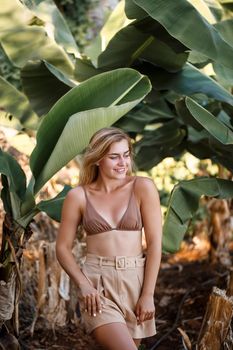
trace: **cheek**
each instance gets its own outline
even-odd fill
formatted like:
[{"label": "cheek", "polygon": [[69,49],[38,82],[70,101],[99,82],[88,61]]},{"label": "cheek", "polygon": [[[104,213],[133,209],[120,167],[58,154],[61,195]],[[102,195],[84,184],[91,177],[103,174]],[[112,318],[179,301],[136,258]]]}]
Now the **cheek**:
[{"label": "cheek", "polygon": [[99,166],[102,168],[107,168],[112,167],[113,163],[114,162],[109,159],[103,159],[99,162]]}]

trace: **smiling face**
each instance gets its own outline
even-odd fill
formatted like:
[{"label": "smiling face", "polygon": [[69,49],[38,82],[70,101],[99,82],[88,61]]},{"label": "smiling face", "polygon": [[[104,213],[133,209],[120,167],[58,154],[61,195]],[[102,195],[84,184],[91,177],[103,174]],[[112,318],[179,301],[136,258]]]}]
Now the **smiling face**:
[{"label": "smiling face", "polygon": [[98,162],[99,166],[99,171],[100,175],[110,178],[114,179],[123,178],[125,177],[128,171],[131,171],[131,155],[130,153],[128,141],[125,139],[120,140],[122,141],[112,143],[106,155]]}]

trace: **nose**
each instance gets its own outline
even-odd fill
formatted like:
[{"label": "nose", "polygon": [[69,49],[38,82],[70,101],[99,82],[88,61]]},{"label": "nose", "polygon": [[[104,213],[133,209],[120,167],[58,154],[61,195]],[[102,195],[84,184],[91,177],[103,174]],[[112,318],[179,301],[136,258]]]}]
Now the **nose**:
[{"label": "nose", "polygon": [[119,156],[119,158],[118,162],[120,165],[124,165],[124,163],[125,161],[123,156]]}]

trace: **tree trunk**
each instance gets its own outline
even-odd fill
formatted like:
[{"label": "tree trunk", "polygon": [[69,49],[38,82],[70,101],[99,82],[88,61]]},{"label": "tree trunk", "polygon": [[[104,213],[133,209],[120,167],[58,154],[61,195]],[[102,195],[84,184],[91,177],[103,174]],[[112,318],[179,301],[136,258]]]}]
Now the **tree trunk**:
[{"label": "tree trunk", "polygon": [[[17,310],[18,306],[18,302],[22,288],[25,302],[30,303],[35,307],[36,311],[31,322],[31,333],[33,333],[36,322],[39,316],[44,319],[46,327],[53,329],[57,326],[62,326],[66,325],[68,321],[79,322],[76,312],[77,304],[77,289],[57,262],[55,252],[55,242],[48,242],[41,240],[30,241],[24,251],[24,257],[22,258],[23,249],[31,234],[31,230],[27,228],[26,230],[20,226],[6,214],[3,226],[2,242],[0,256],[0,350],[11,349],[19,349],[19,343],[17,342],[19,323]],[[83,255],[85,248],[83,244],[76,242],[72,251],[78,262]],[[29,291],[26,286],[32,283],[31,278],[32,274],[36,285],[36,294],[30,298]],[[20,267],[22,261],[24,270],[20,273]],[[23,274],[23,286],[21,286],[21,274]]]},{"label": "tree trunk", "polygon": [[[30,321],[29,316],[32,315],[23,314],[23,309],[27,310],[29,306],[36,311],[31,322],[31,334],[33,334],[37,320],[40,318],[40,324],[49,329],[56,329],[59,325],[59,327],[67,325],[68,322],[79,323],[76,312],[77,308],[77,288],[65,272],[57,262],[55,252],[55,242],[48,242],[44,240],[39,240],[35,239],[35,241],[30,241],[24,253],[23,266],[23,275],[24,283],[22,303],[25,303],[26,307],[22,307],[21,317]],[[73,253],[78,263],[83,256],[85,248],[83,244],[76,241],[73,249]],[[34,279],[34,288],[27,288],[32,284],[31,275]],[[28,294],[33,290],[36,290],[36,295],[32,295]]]},{"label": "tree trunk", "polygon": [[219,262],[226,266],[231,266],[231,260],[230,253],[228,248],[228,244],[231,239],[230,216],[230,211],[229,206],[227,200],[212,199],[209,203],[208,207],[210,214],[210,223],[209,227],[210,235],[211,250],[210,255],[210,261],[214,264]]},{"label": "tree trunk", "polygon": [[[227,350],[232,349],[232,337],[231,322],[233,314],[233,298],[226,295],[226,291],[214,287],[213,291],[208,302],[206,312],[203,320],[201,329],[198,340],[197,350]],[[231,347],[228,345],[231,344]]]},{"label": "tree trunk", "polygon": [[[29,227],[25,229],[22,227],[8,215],[6,215],[3,222],[2,241],[0,255],[0,347],[3,349],[16,349],[18,343],[15,337],[8,332],[11,331],[18,337],[18,317],[17,308],[19,297],[21,290],[21,283],[19,270],[22,254],[22,249],[26,241],[31,236],[31,231]],[[9,331],[6,321],[11,326]],[[8,343],[12,341],[12,348]]]}]

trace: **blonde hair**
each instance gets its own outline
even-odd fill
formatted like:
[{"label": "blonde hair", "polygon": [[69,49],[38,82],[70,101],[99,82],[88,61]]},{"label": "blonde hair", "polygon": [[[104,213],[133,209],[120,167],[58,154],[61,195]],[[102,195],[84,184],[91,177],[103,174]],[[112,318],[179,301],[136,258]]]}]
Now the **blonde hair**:
[{"label": "blonde hair", "polygon": [[[88,146],[83,156],[79,177],[79,185],[86,185],[91,183],[97,179],[98,175],[98,166],[95,164],[99,161],[108,153],[110,147],[114,142],[118,142],[122,140],[127,140],[131,157],[132,162],[132,146],[130,137],[124,132],[120,129],[113,127],[108,128],[103,128],[97,131],[91,138]],[[127,174],[130,175],[131,173],[130,169]]]}]

